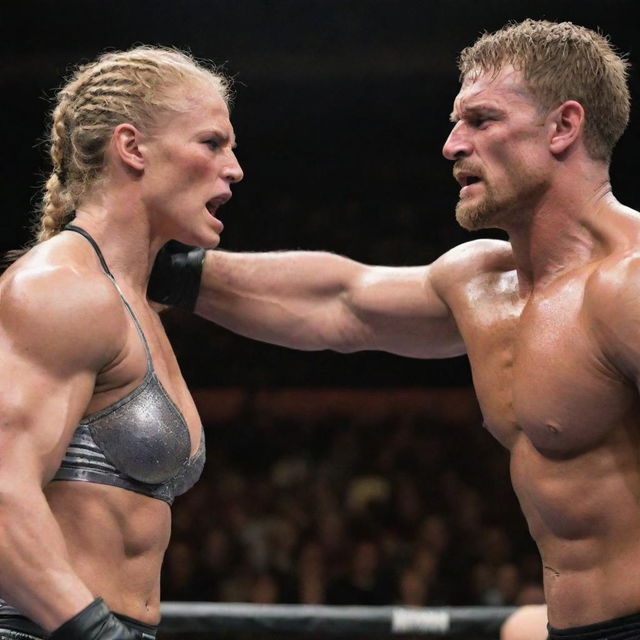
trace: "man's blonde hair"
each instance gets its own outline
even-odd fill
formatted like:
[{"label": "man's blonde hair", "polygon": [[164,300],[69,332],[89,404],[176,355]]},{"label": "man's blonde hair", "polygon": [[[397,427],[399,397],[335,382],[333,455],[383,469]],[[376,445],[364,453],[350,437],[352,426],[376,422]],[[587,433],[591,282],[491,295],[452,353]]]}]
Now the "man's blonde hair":
[{"label": "man's blonde hair", "polygon": [[511,23],[493,33],[485,33],[471,46],[464,49],[459,56],[461,79],[479,72],[496,74],[506,65],[511,65],[522,74],[528,89],[538,102],[541,109],[547,111],[570,99],[579,102],[585,110],[584,142],[587,150],[594,159],[609,162],[614,147],[628,124],[630,109],[630,96],[627,81],[627,60],[617,53],[608,38],[590,29],[567,22],[558,23],[528,19],[520,23]]}]

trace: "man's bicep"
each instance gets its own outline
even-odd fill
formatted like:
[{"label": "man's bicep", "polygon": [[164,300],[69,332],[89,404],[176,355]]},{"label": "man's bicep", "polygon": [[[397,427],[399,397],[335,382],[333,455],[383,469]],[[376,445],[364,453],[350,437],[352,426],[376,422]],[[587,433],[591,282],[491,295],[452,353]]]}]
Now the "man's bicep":
[{"label": "man's bicep", "polygon": [[360,326],[359,332],[362,349],[377,349],[412,357],[433,358],[455,356],[465,351],[454,319],[450,310],[434,289],[431,278],[431,266],[415,267],[367,267],[359,275],[357,281],[345,298],[346,310]]},{"label": "man's bicep", "polygon": [[454,247],[427,266],[401,268],[373,267],[364,271],[353,299],[354,308],[371,332],[369,343],[375,339],[374,345],[363,348],[377,348],[407,356],[426,358],[445,358],[463,354],[467,351],[452,308],[457,307],[458,313],[468,307],[465,303],[469,283],[486,273],[514,269],[511,250],[507,242],[490,240],[477,240]]},{"label": "man's bicep", "polygon": [[325,252],[279,252],[256,254],[236,254],[212,251],[207,253],[203,275],[203,289],[195,313],[245,336],[297,349],[310,350],[332,349],[341,352],[365,350],[381,350],[414,357],[445,357],[463,352],[455,323],[447,307],[427,282],[428,267],[395,268],[364,265],[345,257]]}]

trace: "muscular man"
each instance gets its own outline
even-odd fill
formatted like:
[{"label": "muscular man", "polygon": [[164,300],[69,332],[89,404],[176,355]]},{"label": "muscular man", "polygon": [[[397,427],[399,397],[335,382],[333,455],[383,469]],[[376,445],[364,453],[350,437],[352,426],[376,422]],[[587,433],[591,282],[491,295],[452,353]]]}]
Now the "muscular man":
[{"label": "muscular man", "polygon": [[640,216],[614,199],[609,180],[610,155],[627,124],[630,106],[625,63],[603,36],[573,24],[528,20],[485,35],[460,55],[461,87],[452,110],[453,129],[443,148],[461,188],[455,217],[466,229],[503,228],[510,241],[477,240],[455,247],[428,266],[405,268],[370,267],[327,253],[299,252],[246,255],[207,251],[196,313],[246,336],[299,349],[332,349],[342,352],[376,349],[418,358],[442,358],[467,353],[487,429],[511,452],[511,477],[530,530],[542,556],[551,639],[640,638],[640,393]]}]

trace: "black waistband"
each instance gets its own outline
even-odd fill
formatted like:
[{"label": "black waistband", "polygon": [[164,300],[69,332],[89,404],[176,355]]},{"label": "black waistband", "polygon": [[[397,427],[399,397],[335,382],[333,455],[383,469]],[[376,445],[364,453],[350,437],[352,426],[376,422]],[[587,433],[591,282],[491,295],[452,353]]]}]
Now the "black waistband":
[{"label": "black waistband", "polygon": [[153,640],[155,639],[158,627],[157,625],[150,625],[133,618],[131,618],[122,614],[114,613],[115,616],[126,626],[133,630],[136,630],[142,633],[142,640]]},{"label": "black waistband", "polygon": [[637,640],[640,636],[640,613],[638,613],[593,624],[582,626],[560,629],[555,629],[548,624],[549,640]]}]

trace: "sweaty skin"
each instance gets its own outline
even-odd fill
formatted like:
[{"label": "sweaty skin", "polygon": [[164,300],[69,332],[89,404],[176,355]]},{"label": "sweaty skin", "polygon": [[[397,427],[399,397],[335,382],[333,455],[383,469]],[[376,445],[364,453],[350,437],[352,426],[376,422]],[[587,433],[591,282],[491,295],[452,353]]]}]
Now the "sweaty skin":
[{"label": "sweaty skin", "polygon": [[634,577],[640,562],[640,510],[638,503],[640,484],[638,417],[640,409],[635,381],[613,356],[617,347],[606,334],[609,317],[621,312],[617,305],[605,306],[604,300],[618,298],[620,284],[628,279],[626,262],[640,239],[640,221],[625,211],[607,211],[613,226],[633,222],[633,236],[618,245],[613,233],[603,239],[610,253],[597,256],[593,262],[566,273],[523,299],[519,295],[514,271],[503,266],[510,256],[510,246],[486,246],[486,253],[477,247],[466,247],[486,268],[458,285],[449,285],[445,296],[467,346],[476,392],[488,430],[511,452],[511,478],[532,535],[539,548],[543,561],[545,593],[552,625],[559,627],[577,626],[636,612],[640,598],[640,584]]},{"label": "sweaty skin", "polygon": [[[53,631],[100,596],[111,610],[149,624],[159,623],[161,561],[169,540],[171,521],[167,502],[116,487],[77,481],[52,481],[80,419],[113,404],[140,385],[147,371],[146,351],[130,315],[87,240],[74,232],[64,231],[37,245],[4,273],[0,281],[0,540],[0,589],[3,599],[47,631]],[[208,82],[185,83],[175,109],[158,121],[151,136],[126,121],[113,129],[106,153],[107,175],[82,197],[73,222],[93,236],[147,338],[156,375],[189,426],[192,456],[200,447],[201,423],[157,313],[146,298],[148,277],[157,250],[171,238],[204,246],[216,246],[223,226],[214,214],[231,195],[231,185],[243,177],[233,150],[235,140],[226,103]]]},{"label": "sweaty skin", "polygon": [[[611,323],[625,325],[621,300],[634,296],[624,290],[633,272],[640,270],[640,216],[614,203],[602,210],[592,259],[524,296],[520,294],[510,244],[502,241],[477,240],[452,249],[432,265],[414,270],[365,267],[331,254],[307,259],[300,253],[251,256],[252,267],[243,271],[243,256],[209,251],[197,313],[246,335],[296,348],[315,349],[321,344],[348,353],[364,345],[414,357],[444,357],[463,353],[462,338],[470,361],[475,389],[488,431],[511,452],[511,478],[532,535],[541,551],[550,622],[557,627],[577,626],[632,613],[640,608],[640,582],[632,579],[640,562],[640,466],[638,458],[638,417],[640,410],[635,374],[617,354],[624,336],[609,336]],[[313,274],[329,268],[338,282],[353,282],[332,300],[331,286],[314,303],[292,297],[297,284],[290,279],[291,297],[270,294],[279,284],[266,278],[258,285],[245,287],[252,273],[270,271],[277,280],[288,265],[308,287]],[[394,346],[388,329],[394,325],[406,330]],[[260,317],[262,324],[251,331],[251,319]],[[234,306],[219,310],[232,297]],[[628,300],[632,309],[640,301]]]},{"label": "sweaty skin", "polygon": [[[3,560],[3,569],[19,575],[40,574],[39,582],[46,586],[45,574],[57,580],[64,575],[70,590],[57,596],[59,610],[33,594],[25,599],[26,605],[13,598],[20,610],[53,629],[83,603],[100,594],[114,611],[154,625],[159,619],[161,561],[169,540],[171,521],[168,503],[119,488],[83,482],[50,481],[79,416],[91,414],[119,400],[140,384],[146,373],[146,356],[141,339],[114,286],[102,272],[92,247],[82,238],[68,232],[31,251],[21,262],[20,269],[9,269],[0,285],[0,343],[5,357],[1,384],[5,423],[2,436],[3,463],[0,467],[0,484],[20,488],[18,500],[3,495],[3,535],[13,544],[14,556]],[[135,312],[150,345],[156,373],[185,416],[191,433],[192,455],[199,445],[201,424],[157,314],[149,308],[147,301],[121,277],[118,282]],[[60,290],[66,290],[64,309],[54,299]],[[56,326],[57,347],[52,348],[50,326]],[[52,417],[62,415],[66,421],[53,424]],[[24,383],[19,387],[10,381],[15,375]],[[40,307],[36,321],[32,305]],[[54,589],[43,589],[43,598]],[[31,304],[23,304],[27,294]],[[40,478],[36,486],[33,475]],[[24,509],[30,513],[22,519]]]},{"label": "sweaty skin", "polygon": [[606,162],[593,160],[583,145],[584,108],[570,100],[542,115],[510,66],[496,74],[477,75],[464,82],[453,109],[454,128],[443,150],[462,186],[456,218],[468,228],[498,227],[508,232],[509,241],[477,240],[455,247],[429,266],[404,268],[371,267],[328,253],[237,254],[207,251],[197,313],[243,335],[298,349],[332,349],[342,352],[375,349],[417,358],[443,358],[468,353],[476,391],[488,431],[509,450],[512,483],[542,558],[549,623],[558,629],[589,624],[640,612],[640,461],[639,457],[640,271],[640,214],[618,203],[611,193]]}]

